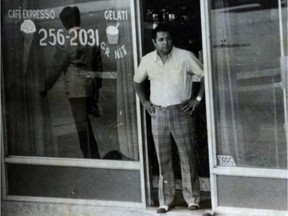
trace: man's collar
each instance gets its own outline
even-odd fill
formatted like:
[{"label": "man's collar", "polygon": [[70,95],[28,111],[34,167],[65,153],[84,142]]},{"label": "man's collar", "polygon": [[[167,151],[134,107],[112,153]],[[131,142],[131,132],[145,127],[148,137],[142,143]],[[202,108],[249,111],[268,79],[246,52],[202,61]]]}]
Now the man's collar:
[{"label": "man's collar", "polygon": [[[155,52],[154,61],[155,63],[157,60],[161,60],[161,57],[159,55],[157,50],[153,51]],[[170,53],[168,55],[168,59],[170,59],[173,54],[174,50],[174,46],[173,46]]]}]

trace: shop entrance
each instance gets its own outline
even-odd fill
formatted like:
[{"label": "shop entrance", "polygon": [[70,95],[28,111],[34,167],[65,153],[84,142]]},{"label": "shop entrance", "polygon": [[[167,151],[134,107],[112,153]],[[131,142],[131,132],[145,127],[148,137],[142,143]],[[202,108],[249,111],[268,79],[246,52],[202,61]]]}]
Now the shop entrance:
[{"label": "shop entrance", "polygon": [[[181,48],[191,51],[202,61],[202,42],[201,29],[200,6],[200,1],[168,1],[157,1],[147,0],[143,2],[143,39],[142,43],[143,47],[143,55],[155,49],[154,48],[152,43],[151,32],[159,23],[165,23],[169,25],[173,32],[173,41],[175,46]],[[195,115],[194,121],[197,126],[196,129],[196,138],[198,157],[198,163],[201,188],[201,193],[203,193],[203,200],[201,203],[201,207],[207,209],[211,208],[210,194],[209,171],[208,144],[207,137],[205,100],[202,100],[201,105],[194,115]],[[147,200],[148,206],[158,206],[158,187],[159,169],[151,131],[151,120],[149,115],[147,114],[145,119],[147,136],[146,150],[147,150],[146,158],[147,164],[146,164],[148,180],[148,193]],[[181,175],[178,152],[175,143],[173,143],[173,160],[174,172],[176,180],[176,205],[188,208],[182,196],[181,189]],[[193,84],[193,97],[196,97],[200,86],[199,80],[195,80]],[[149,90],[149,81],[147,81],[146,85]]]},{"label": "shop entrance", "polygon": [[[287,119],[287,30],[287,0],[259,1],[248,0],[238,1],[223,0],[207,1],[201,1],[201,16],[199,10],[194,11],[195,16],[189,17],[180,13],[187,12],[192,1],[186,2],[184,8],[172,3],[172,7],[179,9],[180,18],[169,20],[173,15],[168,12],[168,21],[164,20],[167,9],[161,7],[161,1],[153,4],[147,0],[144,5],[144,33],[143,42],[144,46],[143,55],[153,49],[149,32],[160,22],[169,22],[178,34],[174,44],[193,52],[199,57],[199,51],[203,49],[204,68],[206,72],[205,83],[206,108],[207,124],[207,137],[204,130],[200,130],[204,135],[201,141],[208,140],[210,166],[206,166],[200,176],[210,169],[210,185],[212,208],[213,212],[218,214],[261,215],[287,215],[288,208],[287,203],[287,148],[288,144]],[[151,132],[149,117],[146,117],[147,135],[147,151],[146,158],[148,162],[146,166],[149,178],[148,187],[148,205],[157,207],[157,175],[158,167]],[[178,170],[177,155],[175,152],[174,162],[175,170]],[[202,158],[208,155],[208,150],[203,152],[199,151]],[[180,195],[179,203],[185,205]],[[200,19],[204,28],[200,28]],[[182,26],[185,22],[186,26]]]}]

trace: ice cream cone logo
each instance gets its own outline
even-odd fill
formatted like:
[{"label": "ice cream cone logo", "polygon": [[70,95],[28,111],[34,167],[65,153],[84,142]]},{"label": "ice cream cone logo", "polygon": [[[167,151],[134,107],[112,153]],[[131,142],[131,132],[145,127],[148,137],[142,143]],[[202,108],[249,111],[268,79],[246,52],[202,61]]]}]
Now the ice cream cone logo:
[{"label": "ice cream cone logo", "polygon": [[32,20],[24,20],[24,21],[21,25],[20,29],[23,33],[24,41],[24,48],[23,65],[23,73],[25,74],[26,72],[29,58],[31,47],[36,29],[35,25]]}]

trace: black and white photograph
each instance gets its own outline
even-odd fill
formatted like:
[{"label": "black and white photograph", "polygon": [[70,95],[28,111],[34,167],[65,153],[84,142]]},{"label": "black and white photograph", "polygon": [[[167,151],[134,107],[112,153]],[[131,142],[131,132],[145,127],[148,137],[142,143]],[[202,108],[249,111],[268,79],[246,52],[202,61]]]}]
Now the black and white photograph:
[{"label": "black and white photograph", "polygon": [[189,216],[288,216],[288,4],[288,0],[44,0],[1,0],[1,19],[0,150],[1,159],[0,216],[150,216],[154,215]]}]

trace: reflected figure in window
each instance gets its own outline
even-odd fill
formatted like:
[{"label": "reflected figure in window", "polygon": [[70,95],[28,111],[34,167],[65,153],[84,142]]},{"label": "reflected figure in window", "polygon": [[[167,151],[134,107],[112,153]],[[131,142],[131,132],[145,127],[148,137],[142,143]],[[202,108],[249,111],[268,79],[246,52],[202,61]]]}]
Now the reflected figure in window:
[{"label": "reflected figure in window", "polygon": [[[159,184],[158,195],[160,207],[157,210],[158,213],[166,213],[175,203],[175,181],[172,160],[172,136],[175,141],[179,155],[182,179],[182,190],[183,196],[190,210],[194,210],[199,208],[200,196],[200,188],[197,168],[195,134],[193,121],[194,111],[199,106],[204,93],[203,76],[204,74],[202,65],[193,53],[173,46],[172,34],[168,25],[162,24],[152,30],[152,41],[156,49],[143,57],[134,76],[134,83],[135,89],[144,107],[151,115],[152,127],[152,133],[159,165]],[[195,76],[201,79],[201,84],[200,89],[196,98],[192,98],[192,77]],[[150,97],[145,90],[144,81],[148,78],[150,81]]]},{"label": "reflected figure in window", "polygon": [[97,145],[88,116],[90,114],[91,114],[98,118],[100,115],[98,104],[99,94],[99,90],[101,87],[101,78],[97,78],[97,72],[101,72],[103,68],[100,48],[91,42],[92,43],[82,44],[79,38],[80,25],[81,21],[80,12],[78,7],[65,7],[60,14],[60,19],[63,25],[68,30],[69,35],[76,38],[72,44],[70,39],[65,40],[64,46],[58,45],[54,56],[52,68],[47,79],[46,80],[40,93],[44,98],[63,72],[65,79],[65,91],[69,101],[75,122],[81,149],[85,158],[99,158],[99,154]]}]

